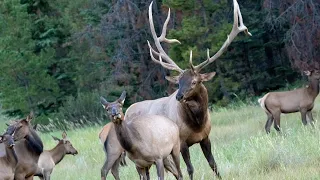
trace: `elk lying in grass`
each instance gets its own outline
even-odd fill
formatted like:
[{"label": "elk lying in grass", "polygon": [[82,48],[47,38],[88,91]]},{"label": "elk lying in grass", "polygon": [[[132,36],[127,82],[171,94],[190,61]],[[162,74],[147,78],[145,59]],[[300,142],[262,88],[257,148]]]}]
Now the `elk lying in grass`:
[{"label": "elk lying in grass", "polygon": [[31,122],[33,115],[31,114],[25,119],[23,119],[16,122],[9,126],[9,128],[12,127],[16,128],[15,132],[13,136],[15,141],[15,149],[18,160],[17,167],[16,165],[14,179],[17,180],[31,180],[36,172],[38,172],[38,167],[37,163],[40,155],[43,151],[43,144],[40,138],[35,131],[31,126]]},{"label": "elk lying in grass", "polygon": [[[243,22],[239,6],[236,0],[234,0],[234,22],[232,30],[221,48],[214,56],[210,57],[208,52],[208,59],[196,66],[193,66],[192,61],[192,52],[190,52],[190,69],[183,70],[169,57],[161,46],[161,42],[171,43],[176,42],[181,43],[175,39],[166,39],[166,33],[167,25],[170,18],[170,9],[162,30],[162,34],[158,37],[156,34],[153,22],[152,11],[152,2],[149,7],[149,20],[152,36],[158,52],[152,48],[149,42],[150,54],[152,60],[167,69],[178,71],[179,75],[175,77],[166,77],[167,80],[174,83],[179,84],[179,89],[170,96],[154,100],[149,100],[136,103],[130,106],[125,113],[125,119],[131,119],[134,117],[149,114],[155,114],[167,117],[177,124],[180,132],[181,148],[181,153],[186,164],[190,179],[193,179],[193,175],[194,169],[191,163],[190,158],[189,147],[196,143],[200,143],[203,152],[211,168],[219,178],[220,176],[217,166],[211,151],[211,143],[209,137],[211,129],[210,115],[208,109],[208,94],[203,82],[211,80],[214,76],[215,72],[205,74],[201,74],[200,71],[206,66],[213,62],[221,56],[237,35],[241,32],[251,35]],[[157,60],[154,55],[158,56]]]},{"label": "elk lying in grass", "polygon": [[267,114],[267,121],[265,127],[266,132],[270,134],[270,128],[274,120],[274,128],[280,133],[280,117],[281,113],[292,113],[300,111],[303,125],[307,125],[309,120],[313,127],[314,120],[311,112],[314,106],[314,101],[319,93],[319,87],[320,71],[316,70],[312,71],[307,71],[305,72],[308,77],[310,82],[307,87],[294,90],[290,91],[280,92],[272,92],[268,93],[264,96],[258,100],[261,106]]},{"label": "elk lying in grass", "polygon": [[164,116],[152,115],[146,115],[124,120],[124,115],[122,111],[122,107],[126,96],[125,90],[117,101],[110,103],[101,97],[101,102],[113,122],[117,137],[121,145],[126,151],[130,159],[136,164],[136,168],[139,174],[142,179],[149,179],[148,172],[152,164],[156,163],[158,177],[160,180],[164,180],[164,166],[163,162],[165,158],[171,154],[177,170],[178,170],[178,174],[177,179],[182,179],[182,174],[180,168],[180,149],[179,130],[176,124]]},{"label": "elk lying in grass", "polygon": [[52,149],[43,151],[40,156],[38,162],[38,166],[41,171],[36,174],[35,175],[35,176],[39,176],[40,179],[50,180],[50,176],[55,166],[63,159],[65,155],[69,154],[74,155],[78,154],[78,151],[74,148],[72,144],[67,138],[67,134],[63,131],[62,138],[62,139],[52,136],[54,140],[58,141],[58,144]]},{"label": "elk lying in grass", "polygon": [[3,180],[13,180],[14,178],[15,167],[16,167],[18,161],[15,150],[14,149],[14,140],[12,136],[12,134],[15,132],[13,131],[9,132],[11,133],[6,132],[6,133],[0,136],[0,143],[4,145],[5,147],[5,155],[2,157],[0,157],[0,179]]}]

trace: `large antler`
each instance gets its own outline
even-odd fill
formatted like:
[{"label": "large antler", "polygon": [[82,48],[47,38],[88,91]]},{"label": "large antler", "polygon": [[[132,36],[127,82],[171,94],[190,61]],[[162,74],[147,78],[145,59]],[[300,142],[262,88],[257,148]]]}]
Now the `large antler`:
[{"label": "large antler", "polygon": [[[209,51],[207,51],[208,59],[205,61],[196,66],[193,66],[192,64],[192,60],[190,57],[190,64],[194,70],[198,72],[203,68],[214,61],[219,58],[231,43],[238,34],[239,33],[243,31],[248,35],[252,36],[248,29],[243,23],[243,21],[239,6],[236,0],[233,0],[234,8],[234,22],[232,30],[228,36],[226,41],[225,41],[223,45],[217,53],[211,57],[209,55]],[[240,22],[240,27],[239,25]]]},{"label": "large antler", "polygon": [[[166,35],[167,26],[170,19],[170,7],[168,13],[167,18],[163,26],[162,32],[160,36],[161,37],[157,37],[155,30],[153,21],[152,8],[153,0],[149,6],[149,20],[151,32],[156,46],[159,52],[157,52],[153,49],[148,40],[148,45],[150,49],[150,55],[152,60],[157,63],[162,65],[165,68],[171,70],[175,70],[181,73],[183,70],[168,56],[164,50],[161,45],[161,42],[172,43],[176,42],[182,44],[176,39],[168,39],[165,37]],[[158,60],[152,55],[154,54],[156,54],[159,58],[159,60]],[[162,59],[163,58],[166,62],[163,62]]]}]

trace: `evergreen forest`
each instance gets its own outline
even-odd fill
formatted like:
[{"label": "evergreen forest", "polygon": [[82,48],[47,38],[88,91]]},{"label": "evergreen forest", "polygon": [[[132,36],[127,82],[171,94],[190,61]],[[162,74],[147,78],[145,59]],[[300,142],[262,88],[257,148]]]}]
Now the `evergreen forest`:
[{"label": "evergreen forest", "polygon": [[[128,92],[125,107],[139,101],[163,97],[169,95],[177,89],[177,85],[173,84],[166,80],[165,75],[176,74],[151,61],[147,39],[153,43],[148,20],[148,7],[151,0],[0,0],[0,107],[8,116],[24,116],[32,111],[37,115],[37,123],[58,127],[67,125],[80,126],[101,122],[106,119],[99,100],[100,96],[116,99],[124,89]],[[300,86],[307,81],[302,71],[320,69],[320,2],[316,0],[238,0],[244,23],[252,34],[251,38],[243,33],[239,34],[220,58],[205,68],[202,72],[217,72],[216,76],[205,84],[209,94],[209,106],[227,106],[231,102],[253,100],[269,91],[292,88],[294,83]],[[211,56],[219,50],[231,29],[233,22],[233,0],[153,0],[153,17],[156,30],[159,36],[169,8],[171,9],[171,19],[168,26],[168,37],[178,39],[182,44],[162,44],[170,57],[182,68],[188,68],[190,49],[193,53],[193,63],[198,64],[206,60],[208,48]]]}]

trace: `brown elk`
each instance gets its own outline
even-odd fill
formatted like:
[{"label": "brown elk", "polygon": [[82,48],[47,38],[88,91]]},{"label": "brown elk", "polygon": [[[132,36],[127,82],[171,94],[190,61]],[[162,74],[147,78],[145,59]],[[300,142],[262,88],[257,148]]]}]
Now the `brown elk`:
[{"label": "brown elk", "polygon": [[278,92],[272,92],[268,93],[264,96],[258,100],[261,106],[267,114],[267,121],[265,127],[266,132],[270,134],[270,128],[274,120],[274,128],[280,133],[280,117],[281,113],[292,113],[300,111],[303,125],[306,125],[310,122],[312,126],[314,126],[314,122],[312,114],[312,110],[314,106],[315,99],[319,93],[319,87],[320,71],[316,70],[312,71],[306,71],[305,73],[308,77],[310,82],[308,86],[306,87],[290,91]]},{"label": "brown elk", "polygon": [[15,141],[15,149],[18,160],[17,167],[16,165],[14,179],[17,180],[25,180],[25,179],[29,180],[33,179],[34,174],[38,171],[38,167],[37,163],[40,155],[43,151],[43,144],[40,138],[32,127],[31,125],[31,121],[33,117],[33,116],[32,112],[27,118],[17,121],[8,127],[12,127],[16,128],[15,132],[13,136]]},{"label": "brown elk", "polygon": [[[209,51],[207,51],[208,56],[207,60],[196,66],[192,65],[192,52],[190,52],[190,69],[183,70],[169,57],[161,46],[161,42],[173,43],[176,42],[181,43],[175,39],[166,39],[166,33],[167,25],[170,18],[170,9],[162,30],[162,34],[157,38],[153,22],[152,11],[152,2],[149,7],[149,20],[151,32],[158,52],[152,48],[149,42],[150,54],[152,60],[167,69],[179,72],[179,75],[174,77],[166,77],[166,79],[179,85],[179,89],[170,96],[154,100],[149,100],[136,103],[130,106],[125,113],[125,119],[130,119],[135,116],[146,114],[156,114],[166,116],[178,125],[180,131],[181,149],[181,153],[186,164],[190,179],[193,179],[193,175],[194,169],[191,163],[190,158],[189,147],[196,143],[200,143],[203,152],[212,170],[220,177],[217,166],[211,151],[211,143],[209,137],[211,126],[210,117],[208,109],[208,94],[206,89],[202,82],[212,79],[216,72],[201,74],[200,71],[205,67],[220,57],[237,35],[241,32],[251,35],[248,31],[247,27],[244,25],[238,3],[234,0],[234,22],[232,30],[220,50],[213,56],[209,58]],[[158,56],[157,60],[154,55]]]},{"label": "brown elk", "polygon": [[136,168],[139,174],[142,179],[149,179],[149,169],[152,164],[156,164],[157,170],[158,178],[162,180],[164,179],[164,159],[171,154],[177,170],[178,170],[178,174],[177,179],[182,179],[182,174],[180,168],[180,149],[179,130],[176,124],[164,116],[152,115],[147,115],[135,117],[131,119],[126,119],[124,122],[124,116],[122,108],[126,95],[125,90],[117,101],[110,103],[101,97],[101,102],[113,122],[117,137],[121,145],[126,151],[130,159],[136,164]]},{"label": "brown elk", "polygon": [[54,136],[52,136],[54,140],[58,142],[58,144],[52,149],[43,151],[40,156],[38,162],[38,166],[41,171],[36,174],[35,175],[35,176],[39,176],[40,179],[50,180],[50,177],[53,170],[56,165],[61,162],[65,155],[70,154],[70,155],[74,155],[78,154],[78,151],[73,147],[72,143],[68,140],[66,132],[62,132],[62,139],[60,139]]},{"label": "brown elk", "polygon": [[10,132],[7,132],[0,136],[0,143],[4,145],[5,151],[5,155],[2,157],[0,157],[0,179],[3,180],[13,180],[14,178],[15,167],[16,167],[18,161],[15,150],[14,149],[14,140],[12,136],[12,135],[14,132],[14,130]]},{"label": "brown elk", "polygon": [[[114,122],[109,122],[109,123],[105,125],[102,129],[99,134],[99,138],[101,142],[102,144],[103,142],[103,149],[105,153],[106,157],[103,167],[101,169],[101,180],[105,180],[107,176],[110,169],[112,174],[116,180],[119,180],[119,165],[123,165],[122,166],[126,165],[125,156],[125,152],[120,143],[118,140],[114,126]],[[165,159],[164,160],[164,164],[165,168],[175,176],[177,177],[178,173],[174,163],[170,157]]]}]

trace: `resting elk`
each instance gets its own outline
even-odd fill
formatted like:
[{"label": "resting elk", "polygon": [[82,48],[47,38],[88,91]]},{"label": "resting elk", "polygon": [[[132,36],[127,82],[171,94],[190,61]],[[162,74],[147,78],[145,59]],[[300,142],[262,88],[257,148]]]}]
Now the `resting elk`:
[{"label": "resting elk", "polygon": [[3,180],[13,180],[14,178],[15,167],[16,167],[18,161],[15,150],[14,149],[14,140],[12,136],[14,132],[14,130],[13,128],[10,132],[8,131],[2,135],[0,137],[0,144],[2,144],[4,145],[5,155],[2,157],[0,157],[0,179]]},{"label": "resting elk", "polygon": [[16,165],[14,179],[17,180],[31,180],[36,172],[38,172],[38,167],[37,163],[40,155],[43,151],[43,144],[40,138],[32,127],[31,122],[33,116],[32,112],[27,118],[18,121],[9,126],[9,128],[12,127],[16,128],[15,132],[13,136],[15,141],[15,149],[18,160],[17,167]]},{"label": "resting elk", "polygon": [[50,177],[53,170],[55,166],[63,160],[64,156],[68,154],[73,155],[79,154],[78,153],[78,151],[73,147],[72,143],[68,140],[66,132],[62,132],[62,139],[60,139],[54,136],[52,136],[54,140],[58,142],[58,144],[52,149],[43,151],[40,156],[38,161],[38,165],[40,172],[34,175],[40,177],[40,179],[50,180]]},{"label": "resting elk", "polygon": [[312,126],[314,126],[314,122],[312,114],[312,110],[314,106],[315,99],[319,93],[319,88],[320,70],[313,70],[311,71],[306,71],[305,73],[308,77],[310,82],[307,87],[294,90],[290,91],[280,92],[272,92],[268,93],[264,96],[258,100],[261,106],[267,114],[267,121],[265,127],[266,132],[270,134],[270,128],[274,120],[274,128],[280,133],[280,117],[281,113],[292,113],[300,111],[303,125],[306,125],[310,122]]},{"label": "resting elk", "polygon": [[101,102],[113,122],[117,137],[121,145],[126,151],[130,159],[136,164],[136,168],[142,180],[143,179],[149,179],[149,169],[152,164],[156,164],[157,169],[158,179],[164,180],[164,167],[163,160],[171,154],[176,167],[178,171],[178,175],[177,179],[182,179],[182,174],[180,168],[180,149],[179,130],[176,124],[164,116],[154,115],[144,115],[124,120],[124,116],[122,108],[126,95],[125,90],[117,101],[110,103],[101,97]]},{"label": "resting elk", "polygon": [[[213,56],[209,58],[209,52],[207,60],[196,66],[192,65],[192,52],[190,52],[190,68],[183,70],[169,57],[161,46],[161,42],[173,43],[176,42],[181,43],[175,39],[166,39],[166,33],[167,25],[170,18],[170,9],[162,30],[162,34],[158,37],[157,37],[154,26],[152,14],[152,2],[149,7],[149,20],[152,36],[158,51],[154,50],[148,41],[151,59],[165,68],[179,72],[179,75],[174,77],[165,77],[169,81],[179,85],[179,89],[170,96],[154,100],[149,100],[136,103],[130,106],[125,113],[125,119],[131,119],[135,116],[150,114],[166,116],[179,126],[181,145],[181,154],[186,164],[190,179],[193,179],[193,175],[194,169],[191,163],[190,158],[189,147],[196,143],[200,143],[203,152],[211,168],[220,179],[220,175],[214,158],[211,151],[211,143],[209,137],[211,126],[210,117],[208,109],[208,95],[207,90],[203,84],[204,81],[208,81],[214,77],[215,72],[203,74],[200,73],[203,68],[213,62],[220,57],[237,35],[241,32],[251,35],[248,31],[247,27],[244,25],[238,3],[234,0],[234,22],[232,30],[220,50]],[[157,60],[155,56],[159,57]]]}]

